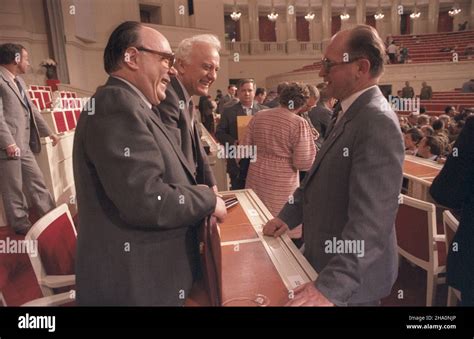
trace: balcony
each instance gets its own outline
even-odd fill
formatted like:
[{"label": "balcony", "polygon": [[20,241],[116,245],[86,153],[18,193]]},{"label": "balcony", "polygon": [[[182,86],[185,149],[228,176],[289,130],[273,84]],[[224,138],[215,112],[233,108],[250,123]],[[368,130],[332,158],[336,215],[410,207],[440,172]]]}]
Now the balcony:
[{"label": "balcony", "polygon": [[280,55],[293,54],[302,55],[300,54],[309,55],[315,55],[321,52],[321,42],[297,42],[297,49],[292,52],[294,53],[288,53],[287,42],[258,42],[254,43],[246,42],[236,42],[226,41],[226,48],[229,52],[234,53],[238,53],[242,55]]}]

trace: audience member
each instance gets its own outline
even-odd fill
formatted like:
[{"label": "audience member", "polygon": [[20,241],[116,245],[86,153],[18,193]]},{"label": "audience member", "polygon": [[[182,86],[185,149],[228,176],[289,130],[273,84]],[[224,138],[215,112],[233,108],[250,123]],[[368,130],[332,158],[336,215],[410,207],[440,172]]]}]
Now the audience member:
[{"label": "audience member", "polygon": [[420,100],[431,100],[432,98],[433,93],[432,91],[432,87],[427,85],[426,81],[422,82],[422,87],[420,93],[420,97],[419,95]]},{"label": "audience member", "polygon": [[415,96],[414,92],[413,87],[411,87],[408,81],[405,82],[405,86],[402,90],[402,98],[410,98],[410,99],[414,97]]}]

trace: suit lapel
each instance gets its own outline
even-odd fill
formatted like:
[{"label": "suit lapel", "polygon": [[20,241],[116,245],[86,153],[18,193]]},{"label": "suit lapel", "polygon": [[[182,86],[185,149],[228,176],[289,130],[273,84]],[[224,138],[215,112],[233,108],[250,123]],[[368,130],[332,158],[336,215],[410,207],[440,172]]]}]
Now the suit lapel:
[{"label": "suit lapel", "polygon": [[[169,142],[178,158],[187,172],[192,179],[194,184],[197,183],[193,174],[194,173],[189,166],[183,154],[182,150],[178,148],[175,142],[173,142],[174,138],[169,135],[166,127],[157,115],[152,110],[145,106],[145,103],[140,98],[140,105],[143,110],[153,122],[160,130]],[[110,77],[106,84],[106,86],[110,85],[114,86],[118,86],[126,89],[136,97],[135,91],[131,88],[124,82],[118,79]]]},{"label": "suit lapel", "polygon": [[316,171],[321,163],[324,157],[328,152],[334,144],[337,139],[341,136],[345,129],[345,125],[355,117],[360,108],[365,106],[372,100],[376,100],[381,94],[380,90],[376,87],[366,91],[360,95],[344,114],[338,124],[330,130],[328,135],[326,139],[322,145],[321,149],[318,153],[312,167],[306,177],[305,180],[309,181],[312,176]]},{"label": "suit lapel", "polygon": [[[28,108],[21,95],[18,88],[14,82],[12,82],[2,71],[2,76],[4,80],[15,94],[18,98],[21,104],[27,109],[29,109]],[[26,96],[29,94],[25,93]]]},{"label": "suit lapel", "polygon": [[[181,146],[183,153],[190,165],[195,166],[194,155],[194,151],[196,144],[192,133],[191,122],[191,118],[188,114],[188,109],[186,100],[185,95],[179,82],[177,78],[173,77],[171,79],[171,85],[176,94],[178,98],[179,118],[178,123],[178,127],[181,131]],[[179,101],[184,102],[186,108],[182,109]],[[196,172],[193,169],[192,173]]]},{"label": "suit lapel", "polygon": [[174,151],[185,168],[190,176],[191,177],[193,178],[193,182],[196,183],[194,174],[194,170],[191,169],[186,158],[185,158],[183,153],[181,149],[178,148],[175,142],[173,142],[173,138],[169,135],[164,125],[154,112],[143,105],[144,110],[146,111],[148,115],[155,124],[162,132],[168,140],[172,147]]}]

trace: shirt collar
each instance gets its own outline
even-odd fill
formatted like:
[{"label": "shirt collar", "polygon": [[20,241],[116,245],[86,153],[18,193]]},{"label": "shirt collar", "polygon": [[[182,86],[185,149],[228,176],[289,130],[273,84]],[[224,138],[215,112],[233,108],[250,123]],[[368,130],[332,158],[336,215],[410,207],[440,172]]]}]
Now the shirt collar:
[{"label": "shirt collar", "polygon": [[348,97],[342,100],[341,105],[343,115],[358,98],[360,96],[365,92],[377,86],[378,85],[374,85],[367,88],[366,88],[354,93]]},{"label": "shirt collar", "polygon": [[253,109],[255,103],[253,101],[251,105],[249,106],[251,107],[248,107],[244,106],[241,102],[241,105],[244,110],[247,109]]},{"label": "shirt collar", "polygon": [[118,79],[122,81],[128,85],[138,94],[140,98],[144,101],[148,108],[152,109],[152,105],[142,92],[135,86],[131,83],[123,78],[118,76],[111,76],[114,78]]}]

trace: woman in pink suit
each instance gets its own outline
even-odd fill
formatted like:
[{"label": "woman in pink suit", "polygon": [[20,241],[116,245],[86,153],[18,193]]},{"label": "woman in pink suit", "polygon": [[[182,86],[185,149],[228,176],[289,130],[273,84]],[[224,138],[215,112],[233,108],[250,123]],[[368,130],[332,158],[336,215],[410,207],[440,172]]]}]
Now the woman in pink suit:
[{"label": "woman in pink suit", "polygon": [[305,171],[309,170],[315,158],[316,150],[313,136],[308,122],[296,114],[304,107],[309,96],[309,92],[305,85],[297,83],[290,83],[283,91],[280,96],[280,105],[272,109],[263,110],[257,113],[249,123],[243,144],[256,146],[256,161],[250,163],[246,184],[246,188],[252,188],[273,215],[277,216],[279,212],[286,202],[291,201],[293,193],[299,185],[299,178],[298,171]]}]

